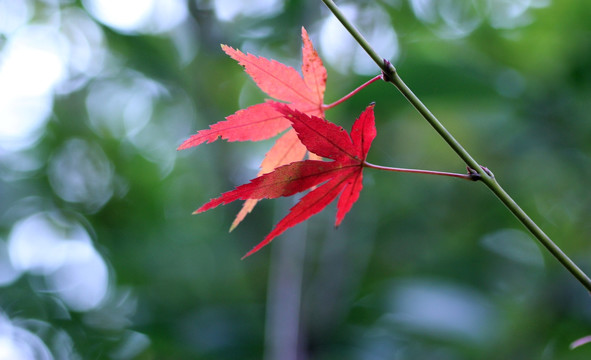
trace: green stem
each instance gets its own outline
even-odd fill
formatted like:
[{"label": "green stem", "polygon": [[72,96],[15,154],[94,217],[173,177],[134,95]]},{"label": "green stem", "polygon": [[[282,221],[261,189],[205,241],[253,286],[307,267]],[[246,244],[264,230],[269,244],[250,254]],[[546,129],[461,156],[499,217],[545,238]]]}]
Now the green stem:
[{"label": "green stem", "polygon": [[591,280],[550,238],[527,214],[509,195],[498,183],[494,178],[483,178],[482,180],[487,186],[497,197],[539,241],[588,291],[591,291]]},{"label": "green stem", "polygon": [[383,57],[382,59],[369,44],[360,32],[356,28],[352,23],[350,23],[346,17],[332,0],[322,0],[332,13],[336,17],[355,39],[359,44],[378,65],[385,71],[387,70],[384,66],[383,61]]},{"label": "green stem", "polygon": [[497,182],[492,173],[485,168],[480,166],[472,157],[419,99],[402,80],[392,64],[378,55],[352,23],[350,23],[332,0],[322,0],[330,10],[350,33],[373,60],[382,70],[384,80],[388,81],[395,85],[398,89],[413,106],[429,123],[467,165],[482,177],[480,178],[496,196],[540,242],[587,290],[591,292],[591,280],[539,227],[518,205]]}]

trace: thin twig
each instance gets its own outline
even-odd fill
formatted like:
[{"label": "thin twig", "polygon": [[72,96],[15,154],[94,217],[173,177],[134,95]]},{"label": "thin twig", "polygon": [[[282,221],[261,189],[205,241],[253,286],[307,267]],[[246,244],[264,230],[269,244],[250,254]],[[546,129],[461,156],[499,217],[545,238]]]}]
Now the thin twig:
[{"label": "thin twig", "polygon": [[472,157],[400,78],[394,66],[388,61],[380,57],[355,27],[343,14],[332,0],[322,0],[335,16],[351,34],[359,44],[382,70],[384,79],[394,84],[413,106],[429,123],[467,165],[481,176],[481,179],[496,196],[540,242],[587,290],[591,292],[591,279],[565,254],[517,204],[500,185],[489,170],[479,165]]}]

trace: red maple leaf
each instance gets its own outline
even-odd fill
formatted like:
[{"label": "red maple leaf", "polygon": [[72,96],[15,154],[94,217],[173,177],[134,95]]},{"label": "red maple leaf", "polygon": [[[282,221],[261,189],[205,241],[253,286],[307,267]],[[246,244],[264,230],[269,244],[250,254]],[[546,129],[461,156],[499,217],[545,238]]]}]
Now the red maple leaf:
[{"label": "red maple leaf", "polygon": [[[327,73],[304,28],[302,28],[303,51],[302,76],[293,68],[278,62],[250,54],[245,54],[240,51],[222,44],[223,51],[242,65],[258,86],[262,90],[269,96],[275,99],[289,103],[296,109],[306,114],[324,117],[324,111],[323,104]],[[273,101],[268,101],[238,111],[224,120],[212,125],[207,129],[199,131],[181,144],[177,150],[190,148],[206,142],[210,143],[220,138],[230,141],[258,141],[270,138],[284,131],[290,127],[290,122],[280,113],[275,109]],[[277,140],[273,147],[268,151],[260,167],[259,175],[268,173],[279,166],[303,159],[307,150],[299,140],[294,131],[290,130]],[[245,204],[232,225],[231,230],[253,209],[258,200],[250,199]]]},{"label": "red maple leaf", "polygon": [[259,250],[287,229],[305,220],[319,212],[340,195],[338,203],[335,226],[339,225],[357,199],[362,188],[362,172],[369,149],[376,133],[373,104],[368,107],[355,122],[350,135],[341,127],[316,116],[309,116],[284,104],[275,104],[273,108],[290,121],[300,140],[310,152],[334,161],[309,160],[296,162],[278,167],[273,171],[258,177],[210,201],[194,212],[199,213],[209,210],[220,205],[239,200],[273,198],[292,195],[318,186],[303,197],[263,240],[243,257],[248,256]]}]

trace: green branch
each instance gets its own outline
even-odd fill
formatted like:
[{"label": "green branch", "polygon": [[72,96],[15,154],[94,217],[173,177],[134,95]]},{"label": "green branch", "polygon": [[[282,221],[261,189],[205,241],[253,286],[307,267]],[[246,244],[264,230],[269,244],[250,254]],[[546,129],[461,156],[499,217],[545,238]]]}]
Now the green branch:
[{"label": "green branch", "polygon": [[467,165],[470,169],[479,174],[480,178],[495,195],[539,241],[587,290],[591,292],[591,279],[566,255],[516,203],[499,184],[489,170],[479,165],[474,159],[430,111],[402,80],[393,65],[388,61],[380,57],[357,29],[344,15],[332,0],[322,0],[334,15],[382,70],[383,79],[393,84],[405,97],[412,105],[429,123]]}]

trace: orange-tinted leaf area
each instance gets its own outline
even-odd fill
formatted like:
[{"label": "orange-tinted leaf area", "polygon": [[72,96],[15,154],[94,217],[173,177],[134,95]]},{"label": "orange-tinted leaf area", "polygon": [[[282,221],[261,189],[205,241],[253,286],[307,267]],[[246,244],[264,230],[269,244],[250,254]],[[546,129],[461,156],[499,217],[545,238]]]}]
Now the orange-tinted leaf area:
[{"label": "orange-tinted leaf area", "polygon": [[258,251],[287,229],[305,220],[321,211],[339,196],[335,226],[340,224],[357,199],[362,188],[362,168],[372,142],[376,135],[373,104],[368,107],[355,122],[350,134],[340,127],[320,117],[308,115],[287,105],[278,103],[273,105],[274,109],[291,123],[300,141],[312,153],[334,161],[311,160],[298,161],[278,167],[271,172],[262,175],[210,201],[194,212],[198,213],[238,200],[248,200],[288,196],[314,188],[304,196],[260,243],[244,256],[246,257]]},{"label": "orange-tinted leaf area", "polygon": [[[324,117],[323,104],[327,73],[304,28],[302,28],[303,51],[302,60],[302,76],[293,68],[275,61],[242,52],[222,44],[222,50],[241,65],[261,90],[274,99],[291,104],[291,107],[305,114]],[[205,143],[211,143],[220,138],[229,141],[258,141],[268,139],[290,128],[290,123],[275,107],[276,101],[269,101],[242,109],[204,130],[199,131],[181,144],[177,150],[187,149]],[[266,174],[278,167],[304,158],[306,149],[294,133],[290,131],[280,137],[265,156],[258,175]],[[258,200],[252,199],[246,202],[232,225],[231,229],[235,228],[254,207]]]}]

